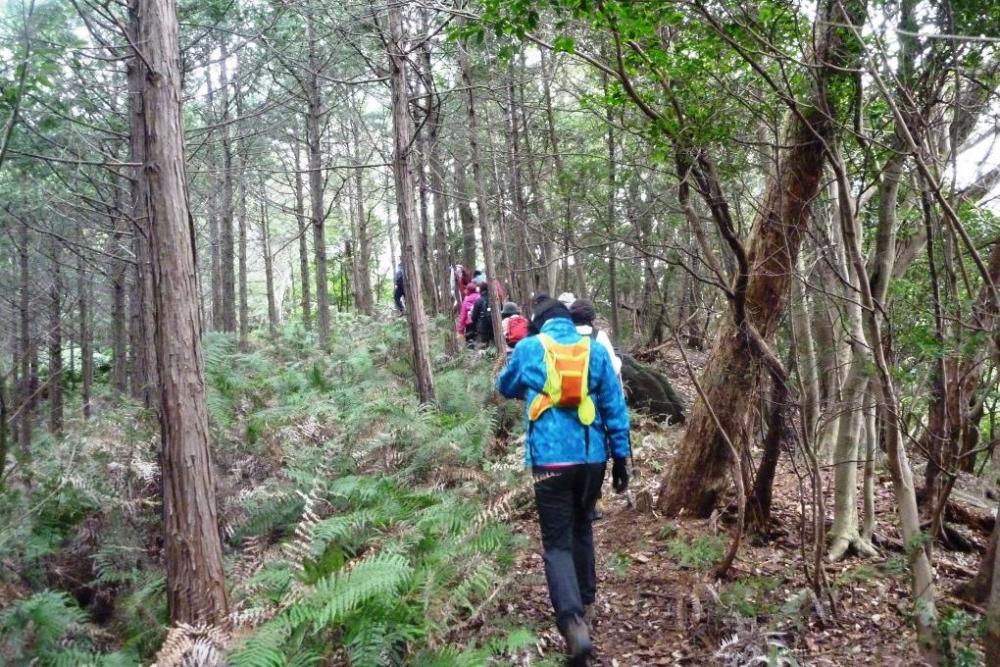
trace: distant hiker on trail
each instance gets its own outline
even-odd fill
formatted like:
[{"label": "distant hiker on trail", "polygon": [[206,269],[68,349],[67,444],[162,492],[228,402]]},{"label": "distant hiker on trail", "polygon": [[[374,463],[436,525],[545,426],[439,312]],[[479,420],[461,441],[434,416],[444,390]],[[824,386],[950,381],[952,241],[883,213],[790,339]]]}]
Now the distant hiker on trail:
[{"label": "distant hiker on trail", "polygon": [[457,333],[464,335],[467,345],[474,343],[475,337],[475,329],[472,318],[472,312],[475,304],[481,298],[477,287],[474,283],[470,283],[466,286],[465,295],[460,308],[459,317],[456,326]]},{"label": "distant hiker on trail", "polygon": [[501,312],[502,322],[502,329],[508,348],[514,348],[518,342],[528,335],[529,323],[526,317],[520,314],[520,310],[516,303],[510,302],[505,302]]},{"label": "distant hiker on trail", "polygon": [[479,286],[479,290],[480,298],[474,304],[471,317],[478,342],[481,347],[485,347],[494,342],[494,334],[492,322],[492,314],[490,304],[489,289],[488,283],[484,280]]},{"label": "distant hiker on trail", "polygon": [[472,282],[476,284],[477,286],[481,285],[486,282],[486,277],[484,273],[480,270],[475,270],[472,277]]},{"label": "distant hiker on trail", "polygon": [[401,261],[397,267],[394,279],[395,284],[394,297],[395,306],[398,312],[402,313],[404,309],[403,300],[405,293],[404,283],[405,281],[405,275],[403,263]]},{"label": "distant hiker on trail", "polygon": [[597,588],[592,523],[592,515],[608,459],[602,436],[590,433],[598,415],[610,440],[613,460],[612,477],[614,490],[620,494],[628,488],[629,476],[627,461],[630,455],[628,412],[609,357],[604,347],[577,333],[566,306],[552,298],[536,299],[533,320],[541,333],[522,340],[514,350],[496,385],[504,397],[526,400],[527,433],[525,458],[535,477],[535,497],[541,531],[546,578],[558,628],[565,639],[573,665],[585,665],[593,650],[587,623]]},{"label": "distant hiker on trail", "polygon": [[586,336],[603,346],[608,353],[614,367],[615,373],[621,385],[621,376],[622,360],[617,354],[609,337],[606,332],[595,327],[596,312],[593,303],[588,299],[581,298],[574,301],[569,307],[570,314],[578,333],[582,336]]},{"label": "distant hiker on trail", "polygon": [[562,292],[558,297],[558,301],[564,305],[568,310],[572,304],[577,300],[574,294],[570,292]]}]

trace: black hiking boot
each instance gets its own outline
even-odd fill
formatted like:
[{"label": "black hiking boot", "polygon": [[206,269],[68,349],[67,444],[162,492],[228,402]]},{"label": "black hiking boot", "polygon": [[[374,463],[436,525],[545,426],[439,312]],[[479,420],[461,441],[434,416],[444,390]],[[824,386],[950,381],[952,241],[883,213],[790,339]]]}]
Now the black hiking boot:
[{"label": "black hiking boot", "polygon": [[563,634],[567,644],[568,659],[567,664],[573,667],[584,667],[588,664],[589,658],[593,652],[593,647],[585,621],[579,617],[575,617],[566,624]]}]

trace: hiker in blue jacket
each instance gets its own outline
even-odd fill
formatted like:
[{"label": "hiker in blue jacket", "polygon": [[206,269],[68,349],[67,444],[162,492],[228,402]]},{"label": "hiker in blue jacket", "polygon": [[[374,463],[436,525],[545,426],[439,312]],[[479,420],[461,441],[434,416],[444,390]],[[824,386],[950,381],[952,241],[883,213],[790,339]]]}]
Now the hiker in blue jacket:
[{"label": "hiker in blue jacket", "polygon": [[526,461],[535,476],[535,495],[541,532],[546,578],[558,628],[566,640],[573,664],[584,665],[592,651],[588,622],[597,590],[592,525],[593,509],[603,481],[607,459],[605,433],[611,447],[613,489],[620,494],[627,489],[629,480],[627,461],[630,456],[629,416],[612,363],[605,349],[578,334],[566,306],[554,299],[542,298],[535,306],[533,322],[540,334],[526,338],[517,345],[496,384],[504,397],[526,400]]}]

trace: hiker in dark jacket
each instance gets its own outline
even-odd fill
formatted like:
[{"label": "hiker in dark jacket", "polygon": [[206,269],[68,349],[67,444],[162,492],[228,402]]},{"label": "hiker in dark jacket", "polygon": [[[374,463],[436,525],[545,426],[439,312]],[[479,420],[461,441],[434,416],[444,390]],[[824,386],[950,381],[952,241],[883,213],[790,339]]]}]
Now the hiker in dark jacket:
[{"label": "hiker in dark jacket", "polygon": [[402,313],[404,308],[402,300],[405,293],[404,282],[405,284],[405,275],[403,263],[399,263],[395,273],[394,282],[395,282],[394,299],[395,306],[398,312]]},{"label": "hiker in dark jacket", "polygon": [[548,297],[536,304],[533,321],[540,333],[519,341],[496,385],[504,397],[523,399],[526,405],[526,461],[535,476],[535,495],[542,540],[546,579],[559,630],[565,638],[573,664],[584,665],[593,650],[586,621],[596,594],[596,576],[592,524],[593,511],[608,460],[602,436],[591,431],[598,416],[611,445],[613,489],[620,493],[628,488],[629,474],[626,462],[630,455],[629,415],[611,362],[605,348],[578,334],[566,306]]},{"label": "hiker in dark jacket", "polygon": [[492,323],[492,313],[490,305],[489,284],[484,281],[479,287],[480,299],[474,304],[471,317],[479,344],[484,347],[492,343],[494,339],[494,335]]}]

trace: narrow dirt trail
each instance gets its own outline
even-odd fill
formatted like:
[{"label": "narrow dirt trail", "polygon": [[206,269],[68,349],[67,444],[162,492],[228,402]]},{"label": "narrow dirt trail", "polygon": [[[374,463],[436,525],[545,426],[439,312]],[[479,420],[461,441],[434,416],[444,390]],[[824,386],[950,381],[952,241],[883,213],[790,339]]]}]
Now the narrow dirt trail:
[{"label": "narrow dirt trail", "polygon": [[[726,545],[731,527],[728,523],[689,518],[670,520],[628,507],[624,497],[614,495],[606,479],[604,519],[594,523],[599,589],[593,632],[596,654],[592,664],[602,667],[639,667],[647,665],[744,665],[784,655],[795,660],[772,664],[829,666],[836,665],[920,665],[911,625],[907,575],[904,554],[886,549],[875,559],[850,558],[826,566],[837,611],[811,597],[803,572],[799,530],[798,480],[789,465],[781,464],[776,482],[774,507],[775,535],[767,545],[745,543],[726,581],[710,580],[711,564],[698,559],[713,553],[698,549],[696,545]],[[533,506],[512,521],[515,531],[525,537],[526,544],[508,581],[472,634],[480,639],[517,627],[532,628],[539,640],[515,660],[495,664],[562,665],[563,640],[555,630],[543,572],[540,541]],[[961,607],[948,592],[975,568],[978,554],[938,554],[938,583],[942,609]],[[878,481],[878,532],[890,540],[898,539],[888,478]],[[663,452],[643,453],[636,488],[655,490]],[[682,431],[672,428],[671,441]]]},{"label": "narrow dirt trail", "polygon": [[[821,600],[811,593],[803,562],[810,562],[812,542],[811,517],[803,521],[801,498],[811,492],[799,471],[784,453],[775,478],[772,539],[761,545],[745,539],[726,581],[712,581],[710,571],[728,544],[732,527],[726,520],[666,519],[653,512],[639,512],[611,491],[609,474],[604,487],[604,518],[594,524],[599,587],[592,636],[597,654],[591,664],[601,667],[639,667],[647,665],[738,665],[759,664],[832,666],[849,665],[920,665],[910,621],[911,609],[906,561],[897,525],[891,483],[886,472],[880,469],[876,482],[876,534],[882,538],[881,554],[875,559],[849,558],[824,565],[831,592]],[[531,628],[538,640],[535,646],[494,664],[563,665],[564,642],[555,629],[545,581],[535,512],[532,502],[511,524],[526,544],[504,586],[476,625],[466,631],[479,641],[519,627]],[[957,583],[973,575],[980,555],[935,551],[939,608],[955,634],[947,639],[958,645],[974,644],[977,615],[950,594]],[[663,426],[638,417],[632,433],[638,476],[633,478],[632,492],[648,490],[655,499],[660,477],[669,465],[684,428]],[[662,349],[657,367],[668,375],[675,388],[690,401],[694,394],[675,349]],[[822,473],[828,511],[827,526],[832,522],[832,469]],[[968,536],[985,544],[986,536],[972,532]],[[700,353],[693,354],[696,367],[705,361]],[[967,503],[980,515],[983,503]]]}]

